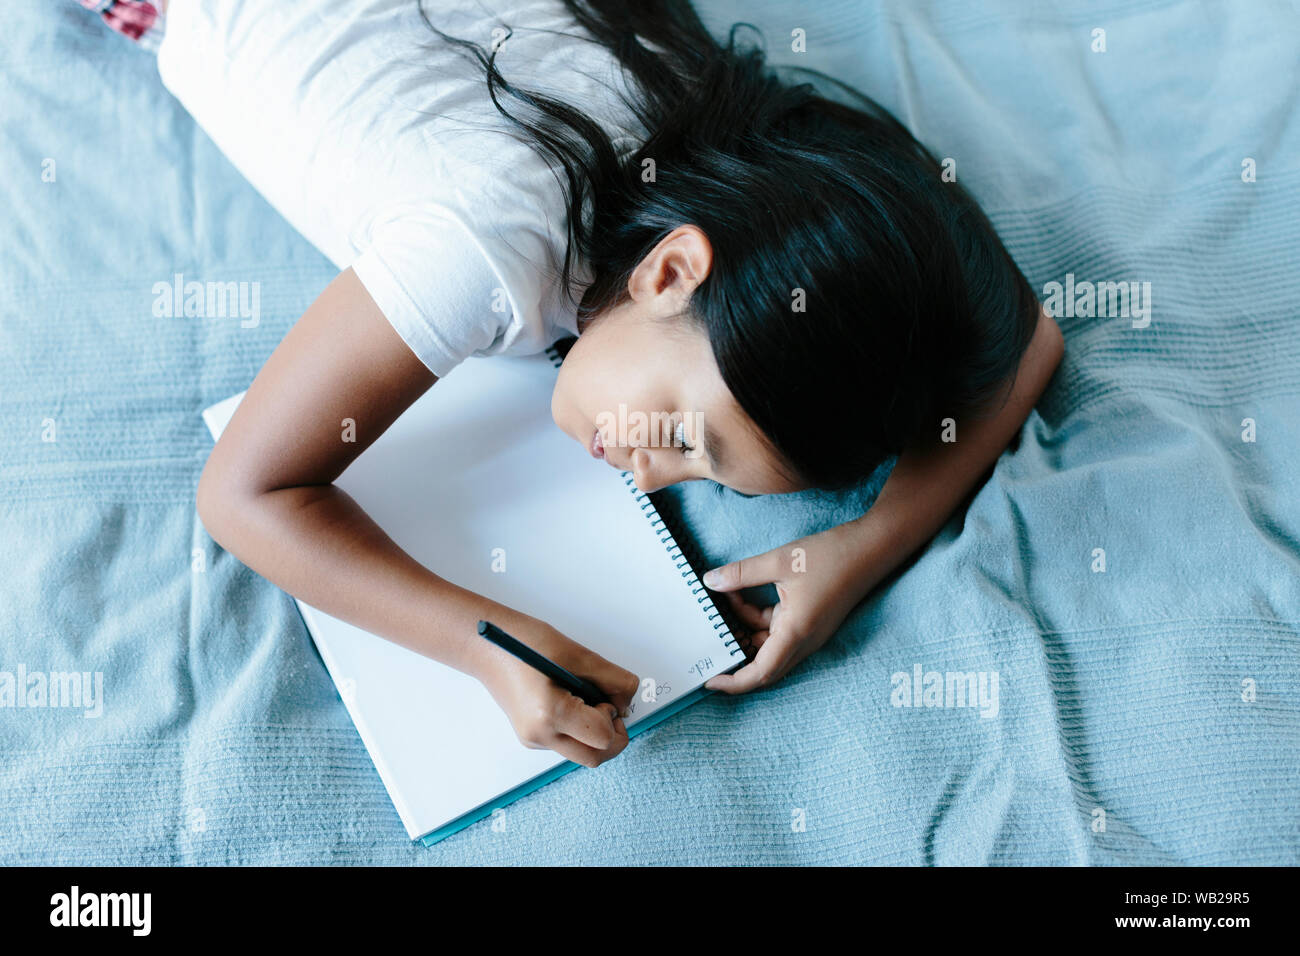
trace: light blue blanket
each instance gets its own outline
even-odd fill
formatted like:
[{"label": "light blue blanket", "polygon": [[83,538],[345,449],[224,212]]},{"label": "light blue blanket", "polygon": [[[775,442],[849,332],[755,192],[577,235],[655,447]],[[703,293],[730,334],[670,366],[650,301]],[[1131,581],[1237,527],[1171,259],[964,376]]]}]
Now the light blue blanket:
[{"label": "light blue blanket", "polygon": [[[327,262],[269,209],[160,86],[153,61],[72,3],[10,0],[0,55],[0,671],[24,678],[75,671],[103,675],[97,705],[0,708],[0,863],[802,863],[975,864],[1298,863],[1300,853],[1300,132],[1297,6],[1280,0],[1235,4],[1146,0],[812,2],[713,0],[700,6],[712,26],[743,17],[765,28],[776,61],[818,66],[866,89],[898,113],[983,201],[1032,283],[1150,282],[1149,325],[1131,317],[1062,315],[1068,351],[1050,389],[987,481],[930,545],[854,612],[834,641],[772,690],[735,699],[717,695],[641,737],[616,761],[569,775],[508,808],[503,830],[481,822],[428,851],[410,843],[289,598],[214,545],[194,515],[194,487],[211,443],[198,412],[243,387],[332,274]],[[851,516],[871,502],[878,480],[849,495],[746,498],[700,483],[670,493],[711,563],[755,553]],[[260,282],[261,323],[154,316],[154,285],[180,275],[202,281]],[[984,675],[985,706],[907,706],[915,671]],[[805,30],[807,53],[791,51],[792,30]]]}]

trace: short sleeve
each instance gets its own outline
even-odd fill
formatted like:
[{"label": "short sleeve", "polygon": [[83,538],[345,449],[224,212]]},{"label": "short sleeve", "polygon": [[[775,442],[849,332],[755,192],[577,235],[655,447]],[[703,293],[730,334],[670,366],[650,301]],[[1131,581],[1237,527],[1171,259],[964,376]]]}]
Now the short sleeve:
[{"label": "short sleeve", "polygon": [[424,215],[395,219],[375,228],[370,246],[351,264],[354,272],[400,337],[433,373],[441,378],[467,357],[487,350],[511,327],[512,310],[492,308],[504,299],[494,291],[502,286],[490,264],[457,220]]}]

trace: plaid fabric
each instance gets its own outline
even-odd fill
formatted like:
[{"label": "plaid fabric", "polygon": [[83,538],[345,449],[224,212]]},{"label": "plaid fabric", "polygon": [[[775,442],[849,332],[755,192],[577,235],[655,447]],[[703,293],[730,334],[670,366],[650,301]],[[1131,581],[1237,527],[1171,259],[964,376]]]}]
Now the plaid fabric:
[{"label": "plaid fabric", "polygon": [[163,34],[164,18],[156,6],[144,0],[79,0],[82,6],[99,14],[107,25],[136,42],[142,47],[156,52]]}]

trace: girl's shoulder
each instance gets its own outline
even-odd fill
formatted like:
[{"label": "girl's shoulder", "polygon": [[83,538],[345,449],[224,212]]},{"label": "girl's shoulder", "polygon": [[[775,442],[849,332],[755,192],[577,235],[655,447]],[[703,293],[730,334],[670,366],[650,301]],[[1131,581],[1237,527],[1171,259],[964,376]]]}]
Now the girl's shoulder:
[{"label": "girl's shoulder", "polygon": [[[479,354],[537,351],[573,327],[572,309],[557,285],[567,243],[567,205],[551,164],[525,141],[491,102],[482,66],[425,24],[413,0],[174,0],[158,59],[163,81],[240,171],[293,226],[342,270],[358,262],[377,299],[423,348],[423,357],[444,366],[469,348]],[[487,3],[424,4],[437,28],[496,52],[496,66],[510,83],[576,102],[620,137],[634,143],[639,131],[619,99],[617,60],[577,26],[559,0]],[[468,321],[458,305],[491,295],[491,309]]]}]

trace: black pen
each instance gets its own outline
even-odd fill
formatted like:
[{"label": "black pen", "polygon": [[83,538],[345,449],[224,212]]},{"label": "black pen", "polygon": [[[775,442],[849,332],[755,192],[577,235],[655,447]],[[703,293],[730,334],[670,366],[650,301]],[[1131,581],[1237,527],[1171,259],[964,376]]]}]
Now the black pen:
[{"label": "black pen", "polygon": [[476,628],[479,634],[525,663],[530,665],[581,699],[589,706],[596,706],[603,703],[612,703],[599,688],[565,669],[484,619],[479,621]]}]

